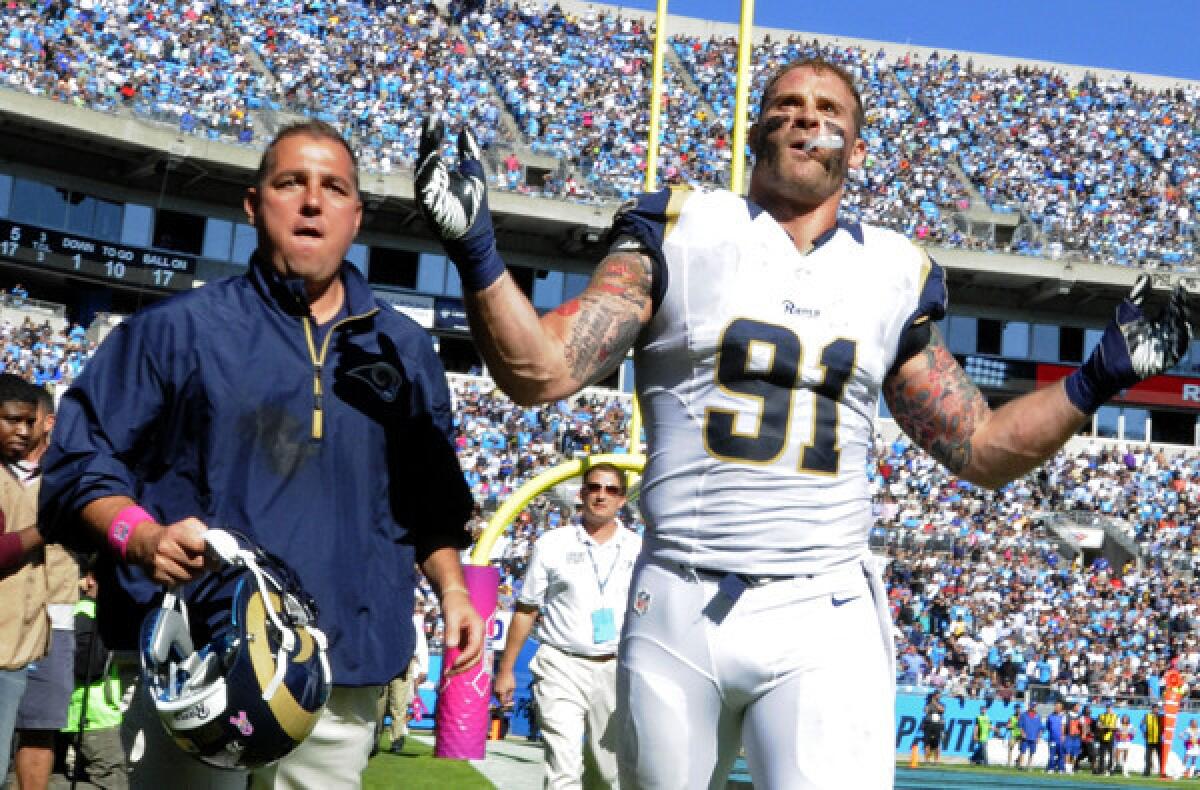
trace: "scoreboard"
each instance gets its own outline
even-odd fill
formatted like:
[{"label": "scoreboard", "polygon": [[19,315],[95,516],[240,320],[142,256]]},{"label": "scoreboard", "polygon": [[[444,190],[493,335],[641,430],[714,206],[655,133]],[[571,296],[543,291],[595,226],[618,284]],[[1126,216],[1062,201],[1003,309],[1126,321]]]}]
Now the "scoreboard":
[{"label": "scoreboard", "polygon": [[174,291],[191,289],[195,280],[197,261],[195,256],[169,252],[163,252],[98,240],[78,235],[68,234],[24,223],[0,221],[0,259],[8,259],[25,265],[112,283]]}]

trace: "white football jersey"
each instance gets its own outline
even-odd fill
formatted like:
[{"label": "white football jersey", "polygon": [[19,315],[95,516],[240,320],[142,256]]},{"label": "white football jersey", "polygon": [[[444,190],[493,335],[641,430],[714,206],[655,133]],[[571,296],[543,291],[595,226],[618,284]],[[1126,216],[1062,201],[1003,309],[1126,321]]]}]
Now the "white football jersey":
[{"label": "white football jersey", "polygon": [[635,355],[636,382],[647,433],[648,457],[640,504],[648,526],[646,545],[653,555],[699,568],[759,575],[821,573],[864,556],[872,515],[865,466],[882,384],[896,358],[900,340],[909,326],[945,315],[943,271],[905,237],[885,229],[841,223],[803,255],[786,232],[766,211],[730,192],[674,189],[645,195],[618,214],[613,227],[618,249],[632,237],[658,261],[655,316],[639,340]]}]

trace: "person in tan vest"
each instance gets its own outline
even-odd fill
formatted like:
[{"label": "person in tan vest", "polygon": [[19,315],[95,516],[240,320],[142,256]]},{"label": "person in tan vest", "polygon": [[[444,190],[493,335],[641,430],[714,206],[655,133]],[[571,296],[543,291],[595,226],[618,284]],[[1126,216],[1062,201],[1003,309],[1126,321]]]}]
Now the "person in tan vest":
[{"label": "person in tan vest", "polygon": [[[49,544],[43,547],[46,578],[46,609],[51,627],[51,640],[48,654],[30,666],[25,690],[16,717],[17,747],[14,757],[14,770],[21,790],[41,790],[47,787],[53,767],[55,734],[66,725],[67,714],[74,685],[74,609],[79,597],[79,565],[61,545]],[[36,412],[26,451],[16,459],[0,454],[10,475],[24,487],[35,502],[41,480],[39,462],[46,449],[55,418],[53,397],[43,388],[33,388],[36,399]]]},{"label": "person in tan vest", "polygon": [[[11,743],[19,706],[26,688],[28,665],[43,658],[48,652],[51,631],[47,609],[47,577],[45,556],[36,526],[36,494],[25,487],[12,474],[0,474],[0,599],[6,603],[0,607],[0,778],[8,771]],[[36,420],[36,390],[16,375],[4,373],[0,375],[0,460],[7,464],[21,460],[29,450]]]}]

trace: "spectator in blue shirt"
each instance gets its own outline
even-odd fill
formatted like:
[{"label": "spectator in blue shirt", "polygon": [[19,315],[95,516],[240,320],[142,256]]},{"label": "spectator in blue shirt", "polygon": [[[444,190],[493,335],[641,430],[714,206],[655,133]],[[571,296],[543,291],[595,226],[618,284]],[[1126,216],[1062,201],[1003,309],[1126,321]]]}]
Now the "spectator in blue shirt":
[{"label": "spectator in blue shirt", "polygon": [[1065,772],[1065,751],[1064,747],[1066,718],[1064,714],[1064,707],[1062,701],[1055,703],[1053,712],[1048,715],[1045,724],[1046,735],[1049,751],[1049,755],[1046,772]]},{"label": "spectator in blue shirt", "polygon": [[[1019,721],[1021,736],[1016,765],[1019,770],[1032,765],[1032,761],[1044,728],[1044,724],[1033,707],[1030,707],[1021,717]],[[1024,765],[1021,763],[1024,758]]]}]

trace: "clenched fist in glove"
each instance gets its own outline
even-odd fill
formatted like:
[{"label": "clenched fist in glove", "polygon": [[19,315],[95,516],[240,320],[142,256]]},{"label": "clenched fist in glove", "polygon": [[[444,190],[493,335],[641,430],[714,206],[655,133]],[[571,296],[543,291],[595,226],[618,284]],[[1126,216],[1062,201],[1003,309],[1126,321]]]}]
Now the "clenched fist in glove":
[{"label": "clenched fist in glove", "polygon": [[1107,325],[1099,343],[1084,365],[1065,380],[1067,394],[1072,403],[1084,413],[1093,414],[1102,404],[1121,391],[1146,378],[1163,373],[1175,365],[1187,351],[1191,338],[1189,297],[1182,285],[1176,287],[1168,303],[1153,320],[1142,312],[1142,304],[1151,280],[1145,274],[1138,279],[1128,297],[1119,304],[1113,321]]},{"label": "clenched fist in glove", "polygon": [[417,202],[426,220],[441,241],[448,257],[457,265],[465,292],[483,291],[504,273],[505,266],[497,251],[494,233],[486,198],[486,176],[480,158],[480,150],[472,133],[464,128],[458,136],[458,169],[451,172],[443,161],[439,151],[444,135],[444,124],[434,116],[428,116],[424,122],[415,172],[415,190]]}]

